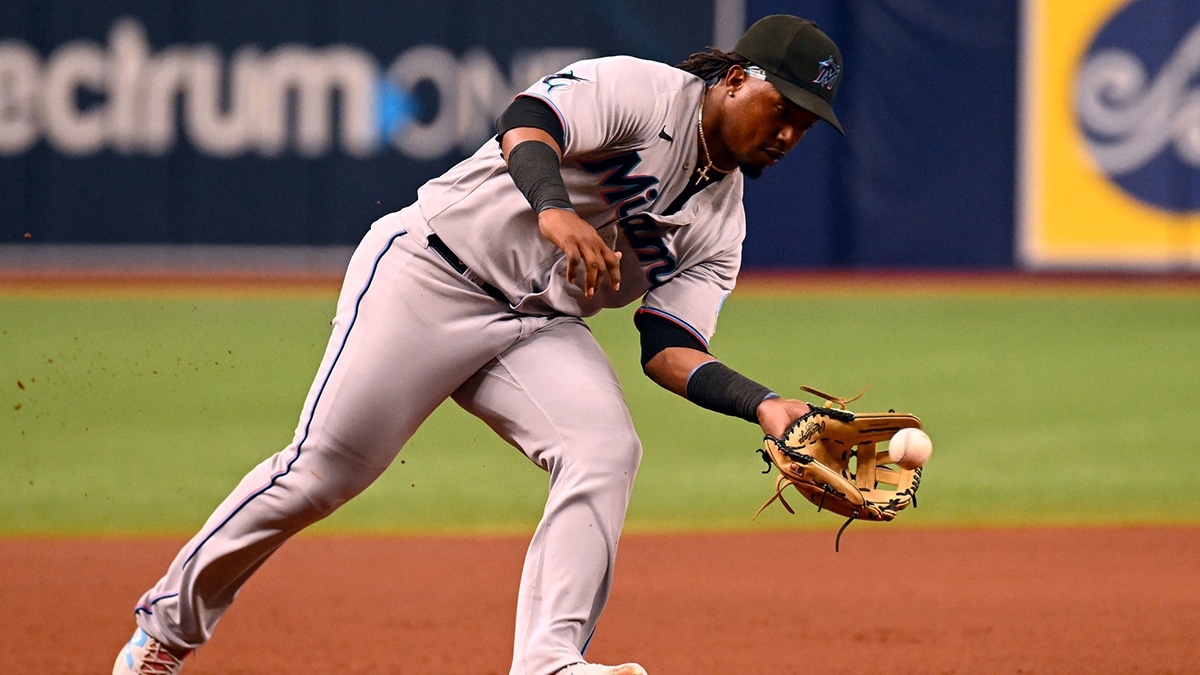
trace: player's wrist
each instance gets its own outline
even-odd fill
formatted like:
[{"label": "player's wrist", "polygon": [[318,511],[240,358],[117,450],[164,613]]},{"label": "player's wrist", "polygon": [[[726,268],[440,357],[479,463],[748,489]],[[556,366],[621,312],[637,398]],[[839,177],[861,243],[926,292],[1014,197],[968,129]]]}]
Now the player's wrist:
[{"label": "player's wrist", "polygon": [[697,366],[688,377],[686,385],[686,395],[689,400],[707,409],[743,419],[752,423],[759,424],[760,420],[758,412],[761,405],[772,397],[779,397],[767,387],[738,373],[719,361],[711,360]]},{"label": "player's wrist", "polygon": [[793,399],[787,399],[773,393],[759,403],[756,411],[759,424],[766,436],[780,438],[792,422],[809,412],[810,408],[805,402]]}]

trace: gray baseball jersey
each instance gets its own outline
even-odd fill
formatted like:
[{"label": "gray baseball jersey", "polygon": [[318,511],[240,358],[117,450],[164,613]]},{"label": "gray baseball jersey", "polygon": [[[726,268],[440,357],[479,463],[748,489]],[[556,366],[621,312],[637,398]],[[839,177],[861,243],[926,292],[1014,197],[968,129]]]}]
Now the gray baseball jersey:
[{"label": "gray baseball jersey", "polygon": [[623,253],[620,292],[602,284],[591,298],[565,279],[565,259],[561,251],[539,234],[535,215],[521,193],[513,189],[496,140],[486,143],[471,157],[419,189],[417,205],[422,218],[471,269],[505,293],[518,311],[535,314],[558,313],[587,317],[606,307],[624,306],[645,295],[644,304],[686,324],[706,343],[714,332],[720,306],[735,284],[745,230],[741,173],[735,173],[691,198],[677,214],[661,215],[693,178],[697,154],[697,109],[704,85],[699,78],[673,67],[629,57],[612,57],[580,62],[531,86],[524,94],[546,101],[559,115],[566,133],[562,174],[577,214],[593,225],[612,249]]},{"label": "gray baseball jersey", "polygon": [[[744,229],[740,174],[730,175],[693,196],[676,214],[662,215],[693,174],[697,152],[697,110],[705,86],[698,78],[670,66],[616,57],[581,62],[537,83],[525,93],[550,103],[562,118],[566,143],[562,174],[576,208],[622,256],[622,290],[601,286],[591,299],[563,278],[564,254],[539,235],[534,213],[510,179],[495,141],[419,190],[416,204],[377,221],[360,244],[347,269],[328,346],[305,403],[291,444],[249,472],[135,607],[140,628],[172,648],[196,648],[205,642],[245,581],[287,538],[326,515],[370,485],[390,464],[421,423],[449,396],[487,424],[551,476],[545,511],[529,546],[518,595],[511,675],[548,675],[580,660],[608,597],[620,533],[642,450],[614,371],[580,317],[643,298],[644,307],[689,329],[702,342],[711,338],[722,301],[734,286]],[[434,233],[458,256],[457,266],[428,245]],[[484,285],[497,288],[509,301],[501,303]]]}]

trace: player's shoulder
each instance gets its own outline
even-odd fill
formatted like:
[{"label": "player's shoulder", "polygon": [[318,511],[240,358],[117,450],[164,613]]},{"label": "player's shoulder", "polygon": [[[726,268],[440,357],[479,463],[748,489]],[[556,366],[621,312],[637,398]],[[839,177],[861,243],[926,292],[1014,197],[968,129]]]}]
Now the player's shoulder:
[{"label": "player's shoulder", "polygon": [[593,73],[598,78],[616,78],[627,82],[631,85],[637,83],[642,86],[651,85],[658,89],[666,88],[681,89],[698,79],[695,75],[661,62],[627,55],[616,55],[600,57],[580,62],[578,65],[582,71]]}]

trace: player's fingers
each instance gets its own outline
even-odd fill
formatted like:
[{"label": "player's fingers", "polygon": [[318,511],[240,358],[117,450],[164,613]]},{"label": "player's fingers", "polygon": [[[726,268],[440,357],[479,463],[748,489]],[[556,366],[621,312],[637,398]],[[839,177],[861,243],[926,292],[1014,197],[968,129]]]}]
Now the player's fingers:
[{"label": "player's fingers", "polygon": [[568,282],[575,285],[579,285],[578,275],[580,262],[582,261],[577,251],[566,251],[567,264],[565,274]]},{"label": "player's fingers", "polygon": [[599,282],[603,272],[602,258],[598,261],[594,252],[585,259],[585,297],[589,298],[593,296],[597,283]]},{"label": "player's fingers", "polygon": [[607,278],[610,287],[615,291],[620,289],[620,254],[613,251],[606,246],[602,245],[588,252],[592,255],[586,256],[585,283],[584,289],[586,297],[591,297],[594,293],[595,288]]},{"label": "player's fingers", "polygon": [[621,253],[606,249],[605,260],[610,285],[614,291],[620,290],[621,272],[620,267]]}]

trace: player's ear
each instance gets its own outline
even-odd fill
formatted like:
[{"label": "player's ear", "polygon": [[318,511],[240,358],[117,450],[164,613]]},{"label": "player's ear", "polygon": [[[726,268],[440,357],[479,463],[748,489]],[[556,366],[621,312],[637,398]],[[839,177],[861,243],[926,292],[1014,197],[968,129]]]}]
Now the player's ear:
[{"label": "player's ear", "polygon": [[741,86],[747,78],[747,74],[742,66],[738,64],[732,64],[724,77],[724,83],[732,89],[735,89]]}]

